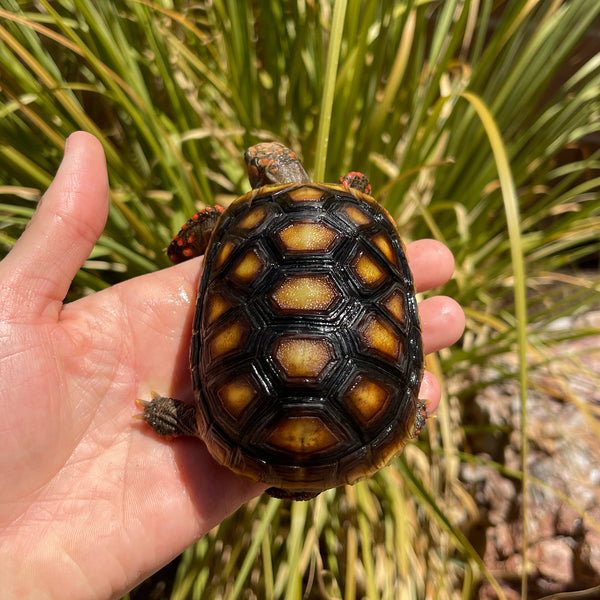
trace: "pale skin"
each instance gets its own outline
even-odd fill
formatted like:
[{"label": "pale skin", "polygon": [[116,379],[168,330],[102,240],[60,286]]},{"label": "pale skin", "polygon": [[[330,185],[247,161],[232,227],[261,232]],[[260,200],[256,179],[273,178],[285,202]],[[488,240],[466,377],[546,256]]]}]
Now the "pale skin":
[{"label": "pale skin", "polygon": [[[69,137],[62,165],[22,237],[0,265],[0,440],[0,586],[3,598],[64,598],[106,599],[119,597],[186,548],[249,499],[261,493],[264,487],[236,475],[212,461],[201,440],[186,438],[162,441],[143,422],[134,420],[136,398],[149,398],[151,389],[185,399],[192,399],[187,362],[194,297],[200,273],[201,258],[120,284],[67,305],[62,303],[70,284],[103,229],[108,209],[108,185],[103,148],[93,136],[80,132]],[[464,330],[464,314],[456,302],[444,296],[432,296],[419,304],[426,353],[452,345]],[[418,290],[425,291],[443,284],[451,277],[455,263],[447,247],[429,239],[408,244],[407,252]],[[434,412],[440,401],[440,384],[427,372],[419,396],[428,400],[428,413]]]}]

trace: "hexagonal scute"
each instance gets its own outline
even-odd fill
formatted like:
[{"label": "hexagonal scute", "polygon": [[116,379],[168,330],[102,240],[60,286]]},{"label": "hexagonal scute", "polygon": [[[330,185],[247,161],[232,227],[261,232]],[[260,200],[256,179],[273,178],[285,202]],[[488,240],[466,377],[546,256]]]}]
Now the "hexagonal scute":
[{"label": "hexagonal scute", "polygon": [[351,268],[360,285],[368,289],[374,289],[381,285],[389,276],[388,272],[381,264],[380,260],[363,249],[359,249],[351,261]]},{"label": "hexagonal scute", "polygon": [[265,206],[260,205],[255,207],[251,208],[245,216],[241,218],[237,224],[239,228],[247,231],[251,231],[263,223],[268,213]]},{"label": "hexagonal scute", "polygon": [[371,374],[363,373],[355,376],[343,396],[347,404],[352,412],[361,424],[368,425],[374,421],[388,409],[392,395],[392,391],[388,385]]},{"label": "hexagonal scute", "polygon": [[378,315],[374,314],[367,314],[360,323],[358,328],[362,342],[366,350],[373,351],[391,361],[397,362],[403,351],[403,341],[393,327]]},{"label": "hexagonal scute", "polygon": [[296,380],[309,380],[318,381],[328,365],[334,360],[334,351],[330,343],[326,340],[309,337],[302,337],[294,335],[286,335],[277,339],[274,345],[273,356],[282,373],[287,379]]},{"label": "hexagonal scute", "polygon": [[223,407],[231,417],[235,419],[239,418],[247,407],[258,397],[259,392],[254,381],[248,376],[241,375],[225,382],[218,388],[217,393]]},{"label": "hexagonal scute", "polygon": [[255,248],[249,248],[237,261],[229,273],[230,278],[240,284],[249,284],[258,278],[265,268],[265,263]]},{"label": "hexagonal scute", "polygon": [[404,294],[399,289],[395,289],[383,299],[381,304],[396,323],[403,328],[405,327],[407,318]]},{"label": "hexagonal scute", "polygon": [[306,455],[318,453],[329,449],[340,442],[336,436],[318,416],[292,416],[282,418],[266,438],[267,443],[278,450],[293,454]]},{"label": "hexagonal scute", "polygon": [[297,221],[289,224],[276,232],[276,238],[280,246],[285,253],[310,252],[323,252],[327,251],[331,248],[338,237],[338,233],[327,224],[316,221]]},{"label": "hexagonal scute", "polygon": [[388,234],[384,231],[380,231],[380,232],[373,235],[370,239],[376,248],[380,250],[385,257],[394,265],[398,266],[397,254],[395,250],[392,245],[391,240]]},{"label": "hexagonal scute", "polygon": [[248,329],[245,322],[238,318],[235,320],[228,320],[216,329],[210,337],[208,343],[209,353],[212,360],[244,349],[243,341],[247,333]]},{"label": "hexagonal scute", "polygon": [[328,311],[340,296],[340,292],[333,280],[327,275],[289,275],[277,284],[271,294],[271,300],[275,307],[283,311],[292,311],[296,313],[311,313]]}]

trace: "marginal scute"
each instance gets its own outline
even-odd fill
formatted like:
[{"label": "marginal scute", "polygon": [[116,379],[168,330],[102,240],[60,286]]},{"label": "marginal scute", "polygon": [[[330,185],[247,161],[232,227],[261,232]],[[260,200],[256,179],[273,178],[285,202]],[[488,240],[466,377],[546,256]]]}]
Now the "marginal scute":
[{"label": "marginal scute", "polygon": [[397,257],[395,252],[392,246],[391,241],[388,235],[384,232],[380,232],[372,236],[371,240],[373,243],[384,255],[392,264],[397,265]]},{"label": "marginal scute", "polygon": [[354,258],[352,262],[352,268],[360,283],[367,288],[375,288],[382,284],[387,279],[388,275],[385,269],[381,267],[377,259],[363,251],[359,250]]},{"label": "marginal scute", "polygon": [[387,385],[382,382],[378,381],[373,377],[367,374],[361,374],[354,379],[346,394],[345,398],[353,412],[362,423],[368,424],[385,411],[389,405],[392,392]]},{"label": "marginal scute", "polygon": [[232,278],[241,283],[249,283],[256,279],[261,273],[265,267],[264,263],[260,257],[254,249],[250,249],[238,260],[230,274]]},{"label": "marginal scute", "polygon": [[408,436],[400,440],[396,440],[394,444],[389,442],[378,449],[378,452],[374,466],[378,469],[380,469],[390,464],[391,461],[398,456],[408,441]]},{"label": "marginal scute", "polygon": [[405,304],[403,294],[398,290],[396,289],[384,299],[382,303],[383,306],[394,320],[398,324],[403,327],[406,323]]},{"label": "marginal scute", "polygon": [[217,329],[211,340],[209,345],[211,358],[214,359],[234,352],[243,350],[244,346],[242,342],[245,334],[245,328],[240,321],[235,321],[231,322],[227,322]]},{"label": "marginal scute", "polygon": [[205,304],[205,311],[206,326],[210,325],[216,321],[231,308],[231,303],[218,292],[213,292],[206,297]]},{"label": "marginal scute", "polygon": [[373,221],[363,212],[355,206],[349,206],[344,209],[345,214],[358,226],[367,225]]},{"label": "marginal scute", "polygon": [[339,443],[338,439],[330,429],[317,416],[294,416],[283,418],[266,438],[267,443],[277,449],[289,453],[303,455],[313,454],[327,450]]},{"label": "marginal scute", "polygon": [[325,311],[333,304],[339,291],[329,276],[306,275],[308,276],[288,276],[281,281],[272,292],[271,298],[276,307],[284,311],[311,312]]},{"label": "marginal scute", "polygon": [[216,256],[215,261],[215,265],[218,269],[223,265],[232,253],[236,245],[231,241],[226,241],[221,247]]},{"label": "marginal scute", "polygon": [[294,252],[304,252],[327,251],[331,246],[337,237],[337,233],[330,227],[324,223],[316,222],[293,222],[280,230],[277,234],[280,244],[285,251]]},{"label": "marginal scute", "polygon": [[276,361],[286,376],[292,379],[308,379],[317,380],[334,357],[333,349],[328,341],[322,339],[302,337],[290,335],[283,336],[276,341],[273,354]]},{"label": "marginal scute", "polygon": [[402,343],[394,329],[378,315],[370,314],[364,318],[359,326],[359,329],[362,341],[366,349],[374,351],[386,357],[390,360],[394,361],[398,360],[402,350]]},{"label": "marginal scute", "polygon": [[267,212],[264,206],[253,207],[239,222],[238,225],[241,229],[252,230],[263,222],[267,214]]},{"label": "marginal scute", "polygon": [[242,376],[236,378],[221,386],[218,391],[218,396],[222,403],[224,409],[234,418],[239,418],[243,412],[257,397],[257,390],[248,378]]},{"label": "marginal scute", "polygon": [[[404,447],[408,439],[399,439],[395,438],[377,446],[376,450],[370,449],[368,461],[361,463],[354,463],[345,474],[347,482],[352,484],[363,479],[378,470],[388,465],[398,455]],[[368,468],[365,467],[368,463]]]},{"label": "marginal scute", "polygon": [[397,225],[394,219],[387,209],[384,207],[380,205],[379,207],[382,215],[386,218],[390,225],[395,229],[396,229]]},{"label": "marginal scute", "polygon": [[320,189],[305,185],[289,191],[287,195],[289,199],[293,202],[300,202],[319,201],[323,193]]}]

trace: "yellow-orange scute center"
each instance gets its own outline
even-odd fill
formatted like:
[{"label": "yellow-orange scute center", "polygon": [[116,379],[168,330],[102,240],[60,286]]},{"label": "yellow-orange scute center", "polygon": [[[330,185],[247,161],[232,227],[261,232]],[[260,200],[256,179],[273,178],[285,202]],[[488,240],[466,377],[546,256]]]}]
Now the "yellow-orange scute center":
[{"label": "yellow-orange scute center", "polygon": [[218,329],[210,342],[210,353],[213,358],[231,353],[241,348],[243,339],[245,334],[245,329],[239,321],[227,323]]},{"label": "yellow-orange scute center", "polygon": [[394,361],[398,360],[402,349],[402,345],[398,336],[391,326],[376,315],[368,315],[363,321],[359,329],[364,344],[366,348],[377,352]]},{"label": "yellow-orange scute center", "polygon": [[360,226],[368,224],[372,222],[371,218],[367,216],[367,215],[357,208],[353,206],[348,206],[345,210],[346,215],[356,224]]},{"label": "yellow-orange scute center", "polygon": [[326,450],[338,443],[338,439],[333,433],[318,417],[310,416],[297,416],[282,419],[275,427],[266,439],[267,443],[276,448],[291,453],[304,455],[312,454]]},{"label": "yellow-orange scute center", "polygon": [[213,323],[217,320],[231,308],[231,303],[220,294],[218,293],[211,293],[205,301],[206,319],[206,324],[209,325]]},{"label": "yellow-orange scute center", "polygon": [[384,255],[392,264],[397,264],[397,259],[396,254],[392,246],[389,236],[383,232],[380,232],[372,237],[372,241],[374,244]]},{"label": "yellow-orange scute center", "polygon": [[383,384],[365,375],[359,375],[355,380],[346,395],[346,400],[355,414],[363,423],[367,424],[384,411],[388,407],[391,395],[390,389]]},{"label": "yellow-orange scute center", "polygon": [[377,260],[364,252],[359,252],[353,262],[353,268],[359,280],[365,287],[372,288],[376,287],[382,283],[387,277],[387,273],[385,269],[381,267]]},{"label": "yellow-orange scute center", "polygon": [[243,229],[250,230],[256,227],[262,223],[265,218],[267,214],[266,210],[263,206],[259,206],[252,209],[239,221],[238,226]]},{"label": "yellow-orange scute center", "polygon": [[237,263],[231,274],[232,278],[242,283],[250,283],[260,275],[265,266],[263,262],[255,250],[249,250]]},{"label": "yellow-orange scute center", "polygon": [[323,193],[321,190],[314,188],[310,186],[301,186],[301,187],[288,191],[288,197],[291,201],[296,202],[300,202],[317,201],[321,199]]},{"label": "yellow-orange scute center", "polygon": [[256,398],[257,392],[253,385],[244,377],[238,377],[223,385],[218,391],[218,395],[226,411],[235,418],[239,417],[247,406]]},{"label": "yellow-orange scute center", "polygon": [[228,241],[223,244],[219,250],[215,259],[215,267],[221,267],[229,257],[232,253],[235,247],[235,245],[232,241]]},{"label": "yellow-orange scute center", "polygon": [[324,223],[312,222],[297,222],[287,226],[278,232],[279,239],[282,246],[286,251],[297,252],[304,252],[327,251],[337,237],[337,233]]},{"label": "yellow-orange scute center", "polygon": [[397,323],[404,326],[406,322],[406,316],[403,296],[397,289],[388,296],[388,297],[384,299],[382,303],[385,308]]},{"label": "yellow-orange scute center", "polygon": [[311,338],[304,338],[292,336],[283,336],[276,341],[274,352],[275,360],[288,378],[317,379],[333,359],[333,350],[328,341]]},{"label": "yellow-orange scute center", "polygon": [[337,290],[332,280],[327,276],[288,276],[275,288],[271,295],[272,300],[279,309],[286,311],[301,311],[312,312],[323,311],[329,308],[337,296]]}]

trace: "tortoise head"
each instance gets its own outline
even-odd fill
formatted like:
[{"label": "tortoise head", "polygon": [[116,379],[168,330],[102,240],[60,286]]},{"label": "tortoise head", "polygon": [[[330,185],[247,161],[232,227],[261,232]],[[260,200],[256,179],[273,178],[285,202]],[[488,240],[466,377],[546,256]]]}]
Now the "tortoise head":
[{"label": "tortoise head", "polygon": [[296,153],[279,142],[264,142],[251,147],[246,151],[245,156],[250,184],[254,188],[269,184],[278,183],[308,183],[310,180],[301,163]]},{"label": "tortoise head", "polygon": [[[310,179],[304,169],[300,160],[295,152],[278,142],[263,142],[251,147],[245,152],[245,156],[250,184],[254,188],[269,184],[300,183],[309,183]],[[371,188],[368,177],[361,173],[353,171],[339,179],[339,183],[348,188],[352,188],[367,194],[371,194]]]}]

